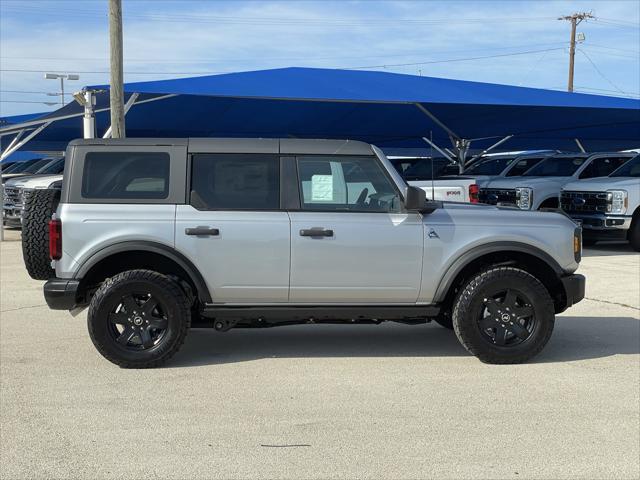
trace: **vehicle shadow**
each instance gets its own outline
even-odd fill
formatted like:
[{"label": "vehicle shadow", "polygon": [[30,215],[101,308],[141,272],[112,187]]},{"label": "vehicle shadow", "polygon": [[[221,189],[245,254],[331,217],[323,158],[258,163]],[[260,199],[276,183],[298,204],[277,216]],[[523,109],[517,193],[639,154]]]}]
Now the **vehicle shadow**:
[{"label": "vehicle shadow", "polygon": [[[380,325],[308,325],[255,329],[235,329],[225,333],[219,333],[211,329],[195,329],[190,333],[182,350],[169,364],[169,368],[235,363],[271,358],[389,357],[461,357],[469,355],[459,343],[454,333],[434,323],[426,325],[410,326],[389,323]],[[549,343],[543,351],[532,363],[561,362],[594,359],[617,355],[640,354],[640,320],[632,317],[579,317],[563,316],[557,318],[555,331]]]},{"label": "vehicle shadow", "polygon": [[625,241],[626,242],[609,242],[599,243],[593,246],[583,248],[583,257],[619,256],[620,255],[640,255],[640,253],[633,250],[629,243]]}]

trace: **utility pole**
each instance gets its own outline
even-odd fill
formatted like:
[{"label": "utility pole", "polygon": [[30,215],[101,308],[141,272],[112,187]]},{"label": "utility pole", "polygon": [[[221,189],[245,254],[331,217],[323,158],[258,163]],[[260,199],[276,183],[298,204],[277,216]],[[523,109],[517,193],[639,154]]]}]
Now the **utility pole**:
[{"label": "utility pole", "polygon": [[112,134],[112,138],[125,138],[125,129],[124,95],[123,86],[123,43],[122,20],[122,11],[121,0],[109,0],[109,24],[110,46],[110,110]]},{"label": "utility pole", "polygon": [[569,51],[569,66],[568,87],[568,91],[573,93],[574,87],[574,66],[575,56],[576,34],[577,25],[582,21],[588,18],[595,18],[590,12],[582,12],[580,13],[575,13],[572,15],[560,17],[557,20],[566,20],[571,22],[570,50]]}]

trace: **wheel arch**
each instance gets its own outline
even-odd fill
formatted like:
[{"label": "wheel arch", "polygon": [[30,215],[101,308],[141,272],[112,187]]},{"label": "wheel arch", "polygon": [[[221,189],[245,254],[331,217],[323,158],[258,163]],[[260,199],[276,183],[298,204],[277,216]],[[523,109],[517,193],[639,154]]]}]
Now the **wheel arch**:
[{"label": "wheel arch", "polygon": [[560,265],[549,254],[538,248],[527,244],[516,242],[496,242],[490,244],[478,246],[467,251],[460,256],[449,266],[439,284],[434,297],[434,302],[443,304],[445,308],[452,303],[455,295],[466,279],[488,266],[507,265],[518,267],[530,273],[540,280],[547,289],[554,300],[556,313],[565,310],[566,300],[566,294],[560,278],[565,273]]},{"label": "wheel arch", "polygon": [[111,245],[95,253],[86,260],[82,264],[73,277],[80,281],[80,290],[85,290],[107,278],[123,271],[144,268],[156,271],[160,273],[176,275],[186,281],[196,294],[199,301],[204,304],[212,302],[211,296],[203,277],[195,265],[184,255],[169,246],[155,242],[147,241],[129,241]]}]

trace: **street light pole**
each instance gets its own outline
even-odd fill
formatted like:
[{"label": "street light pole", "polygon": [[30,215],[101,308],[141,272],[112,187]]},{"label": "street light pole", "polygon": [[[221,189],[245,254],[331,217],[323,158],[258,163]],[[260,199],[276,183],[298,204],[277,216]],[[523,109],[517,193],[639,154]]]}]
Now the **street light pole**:
[{"label": "street light pole", "polygon": [[109,26],[110,48],[110,110],[112,138],[122,138],[126,137],[125,130],[124,94],[123,87],[123,43],[122,20],[122,11],[121,0],[109,0]]},{"label": "street light pole", "polygon": [[[60,80],[60,87],[61,93],[59,94],[61,98],[61,106],[65,106],[65,102],[64,95],[65,95],[64,88],[64,80],[78,80],[80,79],[79,75],[75,74],[65,74],[49,73],[45,73],[44,78],[53,80],[58,79]],[[50,95],[55,95],[54,93]]]}]

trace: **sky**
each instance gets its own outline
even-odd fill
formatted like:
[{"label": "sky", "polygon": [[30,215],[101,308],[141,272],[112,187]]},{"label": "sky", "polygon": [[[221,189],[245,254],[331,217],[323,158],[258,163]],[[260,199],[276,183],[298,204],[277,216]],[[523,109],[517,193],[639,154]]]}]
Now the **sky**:
[{"label": "sky", "polygon": [[[579,24],[578,31],[586,36],[576,52],[575,89],[580,92],[640,98],[640,0],[516,1],[457,1],[395,0],[325,1],[123,0],[125,81],[139,81],[292,66],[355,68],[562,90],[567,88],[569,22],[557,18],[577,12],[591,12],[595,18]],[[107,83],[109,66],[107,0],[0,0],[0,116],[49,111],[59,108],[59,81],[43,79],[45,72],[80,74],[79,80],[66,82],[66,93],[80,90],[83,86]]]}]

